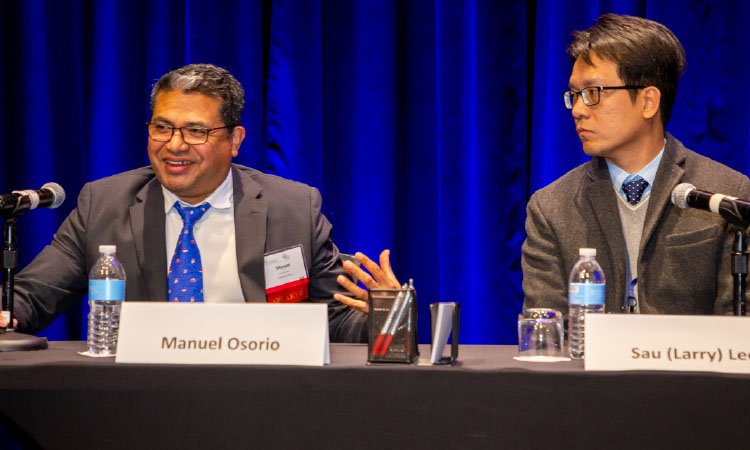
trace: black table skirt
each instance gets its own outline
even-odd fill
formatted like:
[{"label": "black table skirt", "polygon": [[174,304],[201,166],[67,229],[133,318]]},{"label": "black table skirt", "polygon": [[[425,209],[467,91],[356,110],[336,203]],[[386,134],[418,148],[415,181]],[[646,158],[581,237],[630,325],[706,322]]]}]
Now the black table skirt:
[{"label": "black table skirt", "polygon": [[[97,359],[76,355],[86,347],[84,342],[51,342],[48,351],[0,354],[0,422],[22,447],[34,448],[209,448],[544,448],[746,448],[750,446],[750,376],[675,372],[584,372],[582,362],[524,363],[513,360],[515,346],[461,346],[459,364],[452,366],[366,366],[366,345],[332,345],[331,366],[319,367],[147,365],[115,364],[113,359]],[[428,354],[428,347],[422,346],[423,358]]]}]

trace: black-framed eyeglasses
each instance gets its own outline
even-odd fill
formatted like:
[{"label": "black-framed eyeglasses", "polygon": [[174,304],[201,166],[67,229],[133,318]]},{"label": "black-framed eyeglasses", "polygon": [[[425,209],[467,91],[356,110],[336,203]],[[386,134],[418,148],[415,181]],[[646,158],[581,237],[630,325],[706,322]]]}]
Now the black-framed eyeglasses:
[{"label": "black-framed eyeglasses", "polygon": [[156,122],[146,122],[149,136],[152,140],[159,142],[169,142],[172,138],[175,130],[179,130],[184,142],[191,145],[197,145],[206,143],[211,132],[222,129],[229,128],[231,126],[225,126],[213,128],[207,128],[194,126],[178,127],[173,127],[164,123]]},{"label": "black-framed eyeglasses", "polygon": [[642,89],[646,86],[625,85],[623,86],[597,86],[585,87],[580,92],[572,88],[564,92],[564,101],[567,109],[573,109],[574,106],[579,96],[582,97],[583,101],[586,106],[593,106],[598,104],[601,100],[601,92],[607,90],[621,90]]}]

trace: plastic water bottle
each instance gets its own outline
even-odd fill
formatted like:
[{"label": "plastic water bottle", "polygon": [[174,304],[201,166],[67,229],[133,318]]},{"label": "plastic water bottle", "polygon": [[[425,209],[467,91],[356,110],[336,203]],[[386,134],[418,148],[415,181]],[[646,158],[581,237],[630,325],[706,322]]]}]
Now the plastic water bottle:
[{"label": "plastic water bottle", "polygon": [[569,279],[568,297],[569,301],[569,324],[568,328],[569,338],[569,348],[571,359],[582,359],[584,355],[585,313],[605,313],[605,278],[601,267],[596,259],[596,249],[586,248],[579,248],[579,254],[580,258],[572,270]]},{"label": "plastic water bottle", "polygon": [[87,341],[89,354],[93,356],[108,356],[115,355],[117,346],[121,305],[125,297],[125,284],[126,276],[123,268],[115,257],[116,245],[99,245],[100,257],[91,270],[89,277],[89,300],[90,310],[88,318],[88,337]]}]

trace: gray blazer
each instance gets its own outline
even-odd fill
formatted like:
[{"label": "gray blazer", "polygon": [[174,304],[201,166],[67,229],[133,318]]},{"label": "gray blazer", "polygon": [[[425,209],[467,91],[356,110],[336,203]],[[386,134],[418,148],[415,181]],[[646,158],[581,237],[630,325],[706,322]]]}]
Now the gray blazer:
[{"label": "gray blazer", "polygon": [[[731,246],[733,239],[729,224],[719,215],[695,209],[681,210],[670,202],[671,191],[679,183],[688,182],[703,190],[750,198],[750,181],[748,177],[685,148],[678,140],[667,133],[665,150],[652,187],[638,257],[638,293],[641,313],[688,314],[729,314],[732,310]],[[526,226],[527,238],[522,247],[524,307],[550,307],[567,313],[567,281],[581,247],[595,248],[606,278],[606,312],[619,312],[624,300],[627,280],[626,267],[627,252],[617,204],[617,194],[613,188],[605,160],[600,157],[590,160],[534,194],[528,203]]]},{"label": "gray blazer", "polygon": [[[145,167],[85,184],[80,194],[77,205],[58,230],[53,240],[16,278],[15,316],[19,319],[19,330],[34,332],[48,326],[57,315],[81,300],[88,290],[88,272],[98,258],[98,245],[103,244],[117,244],[117,256],[127,273],[126,300],[151,301],[165,301],[167,297],[167,274],[164,201],[161,186],[150,167]],[[331,298],[334,292],[340,291],[335,277],[344,273],[338,250],[331,240],[332,226],[321,213],[321,196],[317,189],[239,165],[232,165],[236,244],[240,283],[246,302],[266,302],[263,256],[267,252],[301,244],[310,277],[309,301],[328,303],[331,339],[335,341],[360,342],[366,339],[365,314],[347,307]]]}]

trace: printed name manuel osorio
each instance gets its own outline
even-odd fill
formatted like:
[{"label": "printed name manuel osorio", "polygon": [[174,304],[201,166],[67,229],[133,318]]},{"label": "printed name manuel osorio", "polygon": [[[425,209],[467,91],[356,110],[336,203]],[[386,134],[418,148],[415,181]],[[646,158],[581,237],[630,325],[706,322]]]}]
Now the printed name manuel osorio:
[{"label": "printed name manuel osorio", "polygon": [[180,339],[176,337],[162,337],[161,349],[170,350],[221,350],[225,349],[232,350],[263,351],[278,351],[280,347],[280,342],[268,338],[257,340],[244,340],[234,337],[228,339],[224,343],[224,338],[220,337],[216,339]]}]

